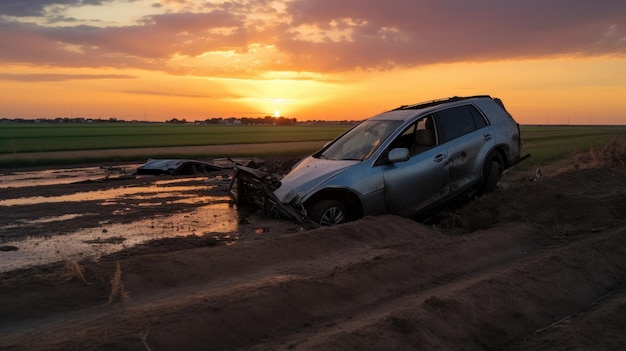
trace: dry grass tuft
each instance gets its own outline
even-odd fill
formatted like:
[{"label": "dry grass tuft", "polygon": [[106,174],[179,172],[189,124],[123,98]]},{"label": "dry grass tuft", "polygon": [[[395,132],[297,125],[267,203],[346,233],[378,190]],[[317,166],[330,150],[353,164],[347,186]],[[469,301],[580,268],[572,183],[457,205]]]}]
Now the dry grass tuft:
[{"label": "dry grass tuft", "polygon": [[602,148],[590,148],[589,152],[585,153],[578,153],[572,157],[571,168],[576,169],[583,169],[607,167],[620,171],[626,171],[626,135],[621,135],[611,139]]},{"label": "dry grass tuft", "polygon": [[143,344],[146,348],[148,351],[152,351],[148,344],[147,343],[147,337],[149,332],[149,328],[147,328],[145,332],[146,333],[142,332],[139,335],[139,336]]},{"label": "dry grass tuft", "polygon": [[116,269],[113,276],[111,280],[111,292],[109,296],[109,303],[118,302],[122,302],[130,297],[127,291],[125,291],[124,285],[122,280],[122,276],[121,267],[118,261],[116,264]]},{"label": "dry grass tuft", "polygon": [[77,260],[64,255],[63,254],[63,258],[65,262],[65,268],[66,272],[65,272],[64,276],[66,280],[78,279],[88,285],[88,283],[84,275],[82,267]]}]

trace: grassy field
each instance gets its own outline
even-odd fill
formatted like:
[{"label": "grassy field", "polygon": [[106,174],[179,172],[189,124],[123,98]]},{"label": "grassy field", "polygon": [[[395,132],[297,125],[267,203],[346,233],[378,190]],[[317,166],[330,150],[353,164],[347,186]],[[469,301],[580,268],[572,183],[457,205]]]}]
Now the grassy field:
[{"label": "grassy field", "polygon": [[[301,141],[324,141],[331,140],[349,128],[349,125],[279,126],[207,125],[142,124],[114,123],[110,124],[4,124],[0,126],[0,155],[25,155],[36,152],[141,148],[152,147],[171,147],[211,145],[250,144]],[[529,153],[533,156],[519,165],[520,169],[544,165],[565,158],[574,153],[599,147],[615,135],[626,133],[626,126],[617,127],[607,126],[522,126],[523,154]],[[77,159],[52,160],[38,159],[30,162],[1,161],[0,166],[39,165],[57,163],[79,163],[85,160]],[[302,150],[304,155],[316,150]],[[274,150],[271,154],[279,154],[281,150]],[[198,156],[190,154],[186,157]]]},{"label": "grassy field", "polygon": [[626,126],[522,126],[521,131],[523,144],[522,149],[523,154],[530,153],[532,157],[520,164],[520,168],[526,168],[540,166],[564,159],[573,154],[582,151],[588,151],[592,148],[597,148],[602,146],[611,138],[617,135],[626,133]]},{"label": "grassy field", "polygon": [[320,141],[331,140],[350,127],[346,125],[298,126],[265,126],[169,124],[127,123],[93,124],[82,123],[78,124],[3,124],[0,128],[0,154],[38,152],[132,148],[211,145],[241,144],[300,141]]}]

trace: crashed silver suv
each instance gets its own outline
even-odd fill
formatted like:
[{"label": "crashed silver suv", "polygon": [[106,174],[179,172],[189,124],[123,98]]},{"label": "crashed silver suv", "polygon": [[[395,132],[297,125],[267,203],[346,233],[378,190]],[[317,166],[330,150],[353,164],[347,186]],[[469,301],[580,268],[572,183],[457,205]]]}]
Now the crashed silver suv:
[{"label": "crashed silver suv", "polygon": [[495,189],[504,170],[520,161],[520,135],[519,126],[505,108],[501,100],[487,96],[457,97],[400,107],[369,118],[346,132],[312,155],[302,160],[282,179],[257,169],[240,166],[236,167],[230,191],[231,196],[237,205],[251,203],[270,213],[283,216],[304,224],[321,225],[335,225],[365,216],[389,213],[405,216],[410,216],[426,212],[461,195],[472,195],[485,193]]}]

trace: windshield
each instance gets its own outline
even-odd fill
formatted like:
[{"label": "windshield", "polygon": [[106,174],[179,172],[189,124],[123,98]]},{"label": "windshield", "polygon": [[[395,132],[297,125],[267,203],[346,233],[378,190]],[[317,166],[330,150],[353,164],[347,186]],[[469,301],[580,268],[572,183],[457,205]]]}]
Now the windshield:
[{"label": "windshield", "polygon": [[317,156],[323,158],[333,160],[364,160],[371,156],[374,152],[385,140],[401,123],[401,121],[369,120],[361,123],[336,140]]}]

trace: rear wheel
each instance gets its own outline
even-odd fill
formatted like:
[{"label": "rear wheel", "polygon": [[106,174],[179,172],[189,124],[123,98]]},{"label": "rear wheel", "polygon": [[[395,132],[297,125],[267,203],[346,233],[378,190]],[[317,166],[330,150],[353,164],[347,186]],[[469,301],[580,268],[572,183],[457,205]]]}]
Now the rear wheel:
[{"label": "rear wheel", "polygon": [[495,190],[501,178],[503,170],[502,161],[499,155],[495,154],[490,156],[486,165],[483,184],[482,188],[480,192],[483,193],[489,193]]},{"label": "rear wheel", "polygon": [[345,206],[341,202],[334,200],[321,200],[312,206],[309,213],[309,217],[315,222],[322,226],[331,226],[336,225],[347,222],[347,212]]}]

